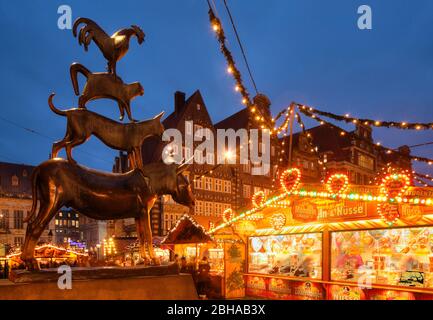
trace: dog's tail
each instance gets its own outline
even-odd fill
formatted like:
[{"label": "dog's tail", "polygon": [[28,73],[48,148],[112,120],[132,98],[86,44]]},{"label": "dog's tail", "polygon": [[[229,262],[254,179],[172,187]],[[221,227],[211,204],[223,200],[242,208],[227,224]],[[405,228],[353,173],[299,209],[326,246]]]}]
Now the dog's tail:
[{"label": "dog's tail", "polygon": [[89,70],[81,64],[77,63],[73,63],[70,67],[70,72],[71,80],[73,85],[74,91],[77,96],[79,95],[79,90],[77,77],[77,73],[81,73],[82,74],[87,78],[88,78],[88,75],[91,74],[90,70]]},{"label": "dog's tail", "polygon": [[31,178],[32,180],[32,207],[29,213],[23,220],[25,222],[29,222],[34,215],[35,215],[37,207],[37,200],[38,202],[37,195],[38,195],[37,188],[37,181],[39,177],[39,167],[37,167],[33,170]]},{"label": "dog's tail", "polygon": [[51,110],[55,113],[62,116],[66,116],[67,115],[66,111],[64,111],[57,109],[54,105],[52,101],[54,96],[55,96],[55,93],[51,93],[48,99],[48,104]]}]

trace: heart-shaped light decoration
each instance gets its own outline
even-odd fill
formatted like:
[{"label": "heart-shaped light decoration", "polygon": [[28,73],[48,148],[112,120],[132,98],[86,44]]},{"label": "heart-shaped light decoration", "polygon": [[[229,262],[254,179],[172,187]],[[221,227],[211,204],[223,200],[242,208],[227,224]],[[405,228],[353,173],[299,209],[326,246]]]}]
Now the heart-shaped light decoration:
[{"label": "heart-shaped light decoration", "polygon": [[223,213],[222,218],[223,216],[223,221],[226,222],[227,222],[233,219],[234,215],[233,210],[231,208],[227,208]]},{"label": "heart-shaped light decoration", "polygon": [[280,182],[282,187],[284,188],[285,192],[289,194],[295,191],[298,187],[300,182],[301,176],[301,171],[297,168],[289,168],[282,173],[280,177]]},{"label": "heart-shaped light decoration", "polygon": [[274,229],[274,230],[278,231],[282,229],[282,228],[286,223],[286,217],[284,214],[280,213],[275,213],[277,214],[272,215],[271,220],[271,224]]},{"label": "heart-shaped light decoration", "polygon": [[347,191],[348,187],[349,179],[347,175],[345,174],[339,173],[335,173],[328,177],[327,181],[326,182],[326,187],[329,193],[336,195],[340,195],[345,193]]},{"label": "heart-shaped light decoration", "polygon": [[257,191],[252,197],[252,203],[254,207],[258,208],[263,206],[266,200],[266,196],[264,192],[262,191]]},{"label": "heart-shaped light decoration", "polygon": [[401,173],[395,174],[390,174],[385,177],[382,181],[381,188],[381,193],[386,195],[389,198],[394,198],[399,197],[405,193],[408,188],[410,184],[410,179],[408,175]]}]

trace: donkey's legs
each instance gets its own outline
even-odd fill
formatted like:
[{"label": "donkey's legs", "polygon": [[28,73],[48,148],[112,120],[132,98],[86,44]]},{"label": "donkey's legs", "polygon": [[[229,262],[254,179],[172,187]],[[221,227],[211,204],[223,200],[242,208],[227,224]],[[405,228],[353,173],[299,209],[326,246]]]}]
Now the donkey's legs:
[{"label": "donkey's legs", "polygon": [[39,270],[39,266],[36,261],[34,257],[34,250],[39,239],[45,229],[51,220],[56,214],[61,207],[59,200],[59,196],[56,189],[55,194],[49,197],[51,199],[42,204],[41,200],[41,207],[35,219],[29,222],[27,226],[25,241],[23,247],[21,257],[25,263],[28,269],[32,270],[34,269]]},{"label": "donkey's legs", "polygon": [[137,236],[139,240],[140,246],[140,255],[145,261],[146,263],[148,260],[148,258],[146,250],[146,242],[145,229],[142,218],[136,218],[135,220],[137,232]]},{"label": "donkey's legs", "polygon": [[155,265],[160,265],[160,259],[156,255],[153,248],[153,241],[150,218],[150,211],[152,207],[153,206],[148,206],[148,210],[145,213],[140,219],[142,219],[145,231],[145,235],[146,241],[148,245],[148,250],[150,258],[151,258]]}]

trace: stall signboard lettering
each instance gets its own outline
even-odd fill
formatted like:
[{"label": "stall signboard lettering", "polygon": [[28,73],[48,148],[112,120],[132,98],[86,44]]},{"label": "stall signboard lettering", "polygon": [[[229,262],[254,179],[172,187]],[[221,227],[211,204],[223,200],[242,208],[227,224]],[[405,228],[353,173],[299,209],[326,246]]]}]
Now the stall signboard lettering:
[{"label": "stall signboard lettering", "polygon": [[318,220],[325,221],[335,221],[351,219],[356,219],[363,218],[367,217],[368,213],[368,208],[367,203],[352,201],[343,201],[345,200],[331,203],[322,206],[318,206]]},{"label": "stall signboard lettering", "polygon": [[361,289],[357,287],[346,286],[334,285],[330,285],[328,288],[328,299],[331,300],[364,300],[366,299],[365,294],[362,289]]},{"label": "stall signboard lettering", "polygon": [[294,202],[293,208],[292,209],[293,219],[305,222],[309,222],[316,221],[318,216],[318,213],[316,204],[312,203],[311,201],[305,200],[304,201],[300,201]]},{"label": "stall signboard lettering", "polygon": [[322,300],[324,297],[324,290],[321,284],[309,282],[293,282],[293,287],[292,294],[294,298],[294,299],[309,300]]},{"label": "stall signboard lettering", "polygon": [[268,296],[272,299],[279,299],[302,300],[322,300],[324,297],[324,289],[320,284],[307,281],[306,282],[296,281],[284,279],[271,278],[269,282],[269,292]]},{"label": "stall signboard lettering", "polygon": [[400,219],[406,222],[412,223],[417,221],[422,218],[423,214],[423,207],[405,204],[400,206],[401,207],[399,211],[400,213]]},{"label": "stall signboard lettering", "polygon": [[268,298],[269,293],[267,289],[267,282],[265,278],[254,276],[247,276],[245,294],[248,296],[250,296]]}]

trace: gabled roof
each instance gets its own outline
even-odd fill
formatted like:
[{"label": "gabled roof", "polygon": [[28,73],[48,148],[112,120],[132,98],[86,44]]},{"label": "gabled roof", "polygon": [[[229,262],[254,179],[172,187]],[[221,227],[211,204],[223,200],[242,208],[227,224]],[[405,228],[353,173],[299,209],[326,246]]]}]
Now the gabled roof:
[{"label": "gabled roof", "polygon": [[243,128],[244,129],[248,129],[249,119],[249,114],[248,109],[244,108],[236,113],[224,119],[216,124],[215,123],[215,128],[218,129],[233,129],[236,131]]},{"label": "gabled roof", "polygon": [[199,243],[203,243],[212,242],[213,240],[210,234],[190,216],[187,213],[178,220],[176,225],[167,235],[160,244],[176,244]]},{"label": "gabled roof", "polygon": [[[318,147],[320,153],[332,152],[333,156],[332,160],[343,160],[347,159],[348,155],[348,149],[351,145],[351,142],[353,139],[354,132],[349,132],[337,126],[330,124],[324,124],[306,130],[306,133],[310,133],[312,137],[314,146]],[[299,132],[293,135],[293,148],[299,147],[299,140],[302,133],[303,132]],[[289,137],[283,137],[286,141],[285,147],[287,148],[289,147]],[[343,131],[344,135],[341,134]]]},{"label": "gabled roof", "polygon": [[[180,111],[173,111],[167,118],[162,121],[162,123],[165,129],[172,129],[170,128],[182,129],[183,127],[180,122],[185,121],[186,114],[189,112],[198,112],[190,108],[196,108],[197,104],[201,104],[203,108],[199,111],[205,114],[204,115],[212,127],[212,122],[210,117],[208,113],[202,96],[199,90],[196,90],[185,102],[183,106]],[[153,138],[147,139],[144,143],[142,148],[143,158],[144,163],[156,162],[161,160],[162,151],[165,144],[159,137],[157,138]]]}]

